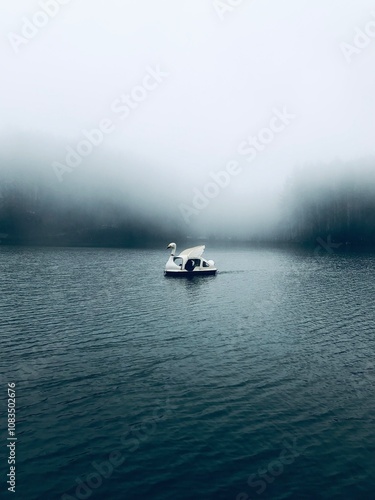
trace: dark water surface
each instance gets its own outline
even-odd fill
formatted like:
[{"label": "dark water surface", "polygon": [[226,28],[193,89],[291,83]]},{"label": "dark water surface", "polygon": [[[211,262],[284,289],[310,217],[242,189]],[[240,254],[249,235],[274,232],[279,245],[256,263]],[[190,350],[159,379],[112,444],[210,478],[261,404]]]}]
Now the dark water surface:
[{"label": "dark water surface", "polygon": [[[5,410],[7,382],[16,382],[17,412],[16,499],[81,499],[222,500],[275,499],[375,499],[375,265],[374,255],[332,254],[324,252],[252,249],[208,249],[206,257],[214,259],[221,272],[217,276],[181,280],[163,277],[163,269],[169,254],[164,251],[111,249],[42,249],[1,247],[0,254],[1,373],[1,408]],[[2,418],[2,496],[6,492],[6,421]]]}]

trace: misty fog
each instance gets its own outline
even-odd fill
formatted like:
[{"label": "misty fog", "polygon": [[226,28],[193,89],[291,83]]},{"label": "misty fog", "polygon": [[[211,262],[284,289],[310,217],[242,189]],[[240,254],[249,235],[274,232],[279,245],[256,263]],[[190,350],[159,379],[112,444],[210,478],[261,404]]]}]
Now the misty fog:
[{"label": "misty fog", "polygon": [[151,0],[99,2],[66,2],[53,16],[34,3],[24,0],[5,7],[0,23],[4,38],[0,50],[3,63],[1,102],[0,181],[0,230],[2,243],[81,245],[138,245],[187,238],[239,239],[246,241],[310,242],[329,235],[344,244],[375,243],[374,197],[375,193],[373,123],[375,108],[374,84],[375,16],[371,0],[311,2],[301,0],[224,2],[195,0],[181,4],[168,0],[161,5]]}]

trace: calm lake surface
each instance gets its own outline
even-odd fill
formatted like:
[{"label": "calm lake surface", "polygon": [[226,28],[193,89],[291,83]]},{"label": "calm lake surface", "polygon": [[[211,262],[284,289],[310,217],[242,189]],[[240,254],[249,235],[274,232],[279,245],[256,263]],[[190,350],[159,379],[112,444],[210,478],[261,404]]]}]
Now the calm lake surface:
[{"label": "calm lake surface", "polygon": [[[169,252],[162,250],[94,249],[55,249],[0,247],[1,381],[1,404],[5,414],[7,382],[16,382],[17,413],[16,436],[16,497],[28,500],[79,499],[223,500],[274,499],[375,499],[375,256],[371,254],[338,253],[268,249],[220,249],[208,247],[205,256],[214,260],[221,273],[214,277],[197,277],[191,280],[166,278],[162,274]],[[6,421],[2,419],[2,494],[6,495]]]}]

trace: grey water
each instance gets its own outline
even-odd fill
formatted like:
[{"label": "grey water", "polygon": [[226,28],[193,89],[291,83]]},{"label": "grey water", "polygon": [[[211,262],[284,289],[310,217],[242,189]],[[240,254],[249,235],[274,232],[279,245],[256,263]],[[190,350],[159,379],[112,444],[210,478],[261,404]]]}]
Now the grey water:
[{"label": "grey water", "polygon": [[[302,250],[246,248],[208,248],[204,256],[215,260],[219,275],[188,280],[163,277],[163,269],[169,253],[164,250],[19,248],[0,247],[0,294],[1,334],[0,391],[2,408],[5,412],[7,382],[16,383],[16,497],[29,500],[60,499],[245,500],[258,498],[285,499],[375,499],[375,448],[375,341],[375,254],[363,254]],[[5,419],[2,426],[2,453],[6,448]],[[6,468],[2,468],[2,492],[6,492]]]}]

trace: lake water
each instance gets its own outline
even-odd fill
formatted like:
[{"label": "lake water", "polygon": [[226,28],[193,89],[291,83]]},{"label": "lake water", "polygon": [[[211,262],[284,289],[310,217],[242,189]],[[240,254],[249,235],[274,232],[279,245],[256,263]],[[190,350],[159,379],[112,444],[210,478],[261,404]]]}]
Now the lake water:
[{"label": "lake water", "polygon": [[[0,248],[1,379],[1,403],[5,411],[7,382],[16,382],[17,413],[16,436],[16,497],[28,500],[77,499],[223,500],[274,499],[375,499],[375,403],[375,255],[363,254],[266,249],[208,249],[205,257],[214,259],[220,273],[214,277],[198,277],[191,280],[164,278],[163,269],[169,253],[164,250]],[[2,491],[6,492],[6,467],[2,469]],[[2,451],[6,449],[5,418]]]}]

